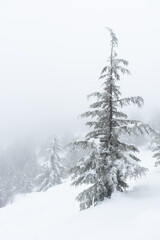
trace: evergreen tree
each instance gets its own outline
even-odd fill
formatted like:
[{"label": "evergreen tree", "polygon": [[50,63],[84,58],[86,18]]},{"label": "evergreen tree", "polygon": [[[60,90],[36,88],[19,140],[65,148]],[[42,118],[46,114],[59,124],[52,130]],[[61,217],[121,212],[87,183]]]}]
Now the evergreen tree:
[{"label": "evergreen tree", "polygon": [[77,142],[73,145],[80,145],[85,148],[89,145],[93,149],[90,155],[80,159],[76,167],[71,170],[73,174],[73,185],[87,184],[91,185],[77,196],[77,200],[80,201],[80,209],[83,210],[104,200],[104,198],[110,198],[112,194],[115,190],[122,192],[128,187],[127,178],[136,178],[144,174],[147,169],[139,165],[140,160],[133,154],[139,151],[136,146],[131,145],[124,141],[122,136],[126,134],[138,133],[139,132],[142,134],[149,131],[150,127],[136,120],[129,120],[126,114],[119,109],[132,103],[140,108],[144,102],[142,98],[138,96],[136,97],[121,98],[121,94],[120,89],[117,83],[120,79],[120,73],[125,74],[131,73],[127,70],[128,61],[118,58],[115,50],[118,44],[118,40],[112,30],[108,28],[111,38],[111,52],[106,65],[103,69],[100,77],[103,81],[103,91],[93,93],[88,97],[92,96],[97,98],[96,102],[90,105],[90,110],[83,114],[82,117],[86,117],[91,119],[85,124],[92,128],[92,129],[86,136],[84,141]]},{"label": "evergreen tree", "polygon": [[23,142],[22,143],[18,142],[16,143],[6,151],[6,156],[7,160],[10,162],[10,174],[9,179],[12,179],[12,184],[10,185],[14,186],[14,194],[25,193],[32,192],[34,188],[34,180],[38,173],[38,169],[39,165],[38,166],[37,161],[36,150],[32,144],[33,143]]},{"label": "evergreen tree", "polygon": [[9,158],[8,157],[5,150],[0,149],[0,207],[3,207],[9,203],[10,203],[13,201],[15,193],[15,185],[13,179],[13,174],[14,170],[13,169],[13,165]]},{"label": "evergreen tree", "polygon": [[37,175],[39,166],[37,162],[36,152],[33,145],[30,142],[28,145],[28,142],[22,143],[17,142],[13,146],[9,146],[8,148],[4,150],[0,149],[0,207],[2,207],[9,203],[13,201],[16,194],[27,193],[33,191],[34,187],[34,182],[35,178]]},{"label": "evergreen tree", "polygon": [[53,186],[61,183],[62,181],[63,170],[64,170],[62,161],[64,160],[63,152],[63,148],[58,142],[55,138],[52,140],[51,147],[47,149],[47,156],[45,159],[42,164],[42,171],[38,176],[36,180],[36,182],[38,185],[38,191],[45,191],[49,189],[49,188]]},{"label": "evergreen tree", "polygon": [[155,152],[153,156],[153,157],[157,159],[157,161],[155,163],[155,167],[159,166],[160,164],[160,133],[156,132],[155,131],[154,138],[154,144],[156,144],[156,146],[153,151]]}]

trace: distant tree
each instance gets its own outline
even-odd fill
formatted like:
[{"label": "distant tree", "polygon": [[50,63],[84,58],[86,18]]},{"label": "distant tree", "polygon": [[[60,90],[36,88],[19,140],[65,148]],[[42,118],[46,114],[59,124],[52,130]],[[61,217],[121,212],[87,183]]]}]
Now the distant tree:
[{"label": "distant tree", "polygon": [[11,179],[7,178],[4,179],[0,178],[0,208],[1,208],[12,202],[14,199],[15,193],[14,195],[15,186],[12,185],[12,183]]},{"label": "distant tree", "polygon": [[103,82],[103,92],[96,92],[89,95],[97,98],[96,102],[90,105],[91,110],[81,115],[91,119],[85,124],[93,129],[85,136],[85,141],[77,142],[73,145],[81,146],[87,148],[88,145],[93,148],[92,152],[87,157],[81,158],[76,166],[71,171],[73,175],[73,185],[88,184],[90,186],[77,196],[77,199],[80,203],[80,209],[82,210],[88,208],[93,205],[95,205],[106,198],[110,198],[112,194],[115,190],[122,192],[128,187],[127,180],[129,178],[136,178],[142,176],[147,170],[147,169],[139,165],[140,160],[133,154],[139,151],[136,146],[130,144],[121,137],[127,134],[134,134],[139,132],[142,133],[150,131],[150,127],[137,120],[129,120],[126,114],[119,109],[132,103],[140,108],[144,102],[140,96],[134,97],[121,98],[120,87],[116,84],[120,79],[120,73],[124,74],[128,74],[130,73],[126,67],[129,63],[125,60],[117,58],[117,55],[115,49],[118,44],[117,38],[113,31],[109,29],[111,40],[111,52],[106,65],[103,69],[100,78]]},{"label": "distant tree", "polygon": [[64,169],[63,165],[64,157],[63,148],[58,142],[56,138],[55,138],[52,140],[51,147],[47,149],[47,157],[43,159],[43,162],[41,163],[42,169],[41,173],[37,176],[36,180],[37,188],[38,191],[45,191],[49,189],[51,187],[58,184],[62,183],[62,178]]},{"label": "distant tree", "polygon": [[13,167],[12,163],[8,157],[5,150],[0,149],[0,207],[3,207],[9,203],[14,199],[15,191],[15,185],[13,179]]},{"label": "distant tree", "polygon": [[[157,159],[157,161],[155,163],[155,167],[159,166],[160,164],[160,133],[159,132],[155,132],[154,137],[154,144],[155,146],[153,150],[155,152],[153,156],[153,157]],[[153,139],[152,137],[152,141],[153,143]]]},{"label": "distant tree", "polygon": [[16,194],[26,193],[30,192],[34,190],[34,182],[35,178],[37,175],[39,166],[37,163],[36,150],[34,146],[30,143],[27,142],[23,143],[18,142],[13,145],[14,146],[9,146],[8,148],[4,150],[0,150],[0,206],[2,207],[9,203],[13,201]]},{"label": "distant tree", "polygon": [[7,157],[12,164],[12,172],[11,174],[12,184],[15,188],[14,192],[15,194],[32,192],[34,189],[34,180],[36,176],[38,173],[38,169],[39,165],[37,163],[36,149],[32,144],[27,142],[21,143],[18,142],[8,149],[7,153]]}]

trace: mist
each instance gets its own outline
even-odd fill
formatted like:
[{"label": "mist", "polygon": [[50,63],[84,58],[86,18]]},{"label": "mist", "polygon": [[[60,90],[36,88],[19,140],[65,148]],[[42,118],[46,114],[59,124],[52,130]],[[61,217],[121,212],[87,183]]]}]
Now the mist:
[{"label": "mist", "polygon": [[0,145],[7,145],[19,139],[24,139],[28,137],[39,139],[56,134],[63,134],[80,132],[85,130],[83,121],[77,119],[77,116],[88,109],[89,103],[87,100],[86,95],[96,90],[100,87],[101,83],[98,79],[101,71],[105,64],[110,51],[107,31],[104,27],[111,27],[115,32],[119,41],[119,46],[118,48],[119,56],[129,61],[129,68],[132,75],[122,80],[121,85],[123,92],[125,96],[134,96],[139,95],[143,97],[145,101],[145,107],[140,111],[133,108],[127,112],[147,122],[159,115],[159,84],[160,74],[159,69],[160,51],[159,1],[140,1],[136,0],[129,3],[127,0],[119,1],[75,1],[71,0],[67,1],[52,1],[48,0],[44,1],[32,0],[24,1],[14,0],[0,1],[0,115]]}]

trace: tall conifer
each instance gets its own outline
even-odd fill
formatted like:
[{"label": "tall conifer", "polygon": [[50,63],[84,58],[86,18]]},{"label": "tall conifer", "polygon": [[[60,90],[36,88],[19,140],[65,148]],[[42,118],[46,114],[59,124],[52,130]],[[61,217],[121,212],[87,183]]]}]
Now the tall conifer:
[{"label": "tall conifer", "polygon": [[82,117],[86,117],[90,119],[86,124],[93,129],[85,136],[85,141],[77,142],[73,145],[80,145],[85,148],[89,145],[93,147],[92,153],[86,157],[79,160],[77,166],[72,169],[73,177],[73,185],[89,184],[89,187],[77,196],[77,200],[80,201],[80,209],[83,210],[104,200],[104,198],[110,198],[112,194],[116,189],[122,192],[128,187],[127,178],[136,178],[144,174],[147,169],[139,165],[139,160],[134,154],[138,151],[137,147],[128,143],[123,140],[123,135],[140,132],[142,135],[146,130],[148,133],[149,126],[144,124],[137,120],[129,120],[126,114],[120,110],[125,106],[127,106],[132,103],[140,108],[144,102],[141,96],[122,98],[121,96],[120,87],[116,84],[120,80],[121,74],[130,74],[129,70],[127,69],[128,63],[127,61],[117,57],[116,48],[118,44],[117,37],[111,29],[108,29],[111,37],[111,46],[110,55],[107,61],[107,65],[103,69],[99,78],[103,81],[103,91],[90,94],[90,96],[96,97],[96,102],[90,105],[90,110],[81,115]]}]

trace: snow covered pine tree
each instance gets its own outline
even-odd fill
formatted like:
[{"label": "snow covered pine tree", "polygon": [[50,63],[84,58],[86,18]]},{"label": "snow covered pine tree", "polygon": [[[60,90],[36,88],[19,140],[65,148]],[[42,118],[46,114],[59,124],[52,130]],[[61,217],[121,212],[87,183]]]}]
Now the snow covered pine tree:
[{"label": "snow covered pine tree", "polygon": [[112,194],[116,189],[121,192],[125,190],[128,186],[126,182],[127,178],[136,178],[144,174],[147,169],[137,164],[140,160],[133,154],[139,150],[133,145],[130,145],[123,141],[122,134],[134,134],[138,132],[142,134],[149,131],[150,127],[136,120],[129,120],[126,114],[120,111],[119,109],[132,103],[140,107],[142,106],[144,102],[142,98],[138,96],[136,97],[120,98],[121,94],[119,88],[116,84],[120,79],[120,71],[123,75],[131,73],[125,68],[129,63],[125,60],[117,58],[117,55],[115,49],[118,44],[117,38],[111,29],[108,29],[111,37],[111,53],[107,61],[108,65],[103,68],[100,78],[103,80],[103,92],[96,92],[88,96],[92,96],[97,97],[97,101],[90,106],[91,110],[81,115],[83,117],[90,117],[90,121],[85,124],[93,128],[92,131],[87,134],[84,141],[75,143],[74,145],[80,145],[86,148],[88,144],[91,145],[91,141],[96,141],[96,145],[97,145],[89,156],[86,157],[79,160],[78,165],[71,170],[74,180],[72,184],[76,186],[82,184],[90,184],[89,187],[82,192],[77,196],[77,200],[80,201],[80,209],[83,210],[93,205],[94,206],[100,201],[102,201],[106,198],[110,198]]},{"label": "snow covered pine tree", "polygon": [[49,188],[53,186],[61,183],[63,168],[62,160],[64,159],[63,154],[63,147],[58,143],[56,138],[55,137],[53,141],[52,139],[51,147],[47,149],[48,155],[44,162],[42,164],[42,170],[41,174],[37,177],[36,181],[38,185],[38,191],[45,191],[49,189]]},{"label": "snow covered pine tree", "polygon": [[158,132],[159,133],[155,132],[154,137],[154,142],[156,145],[156,146],[153,151],[156,153],[152,156],[158,160],[155,162],[155,167],[159,166],[160,164],[160,133]]}]

